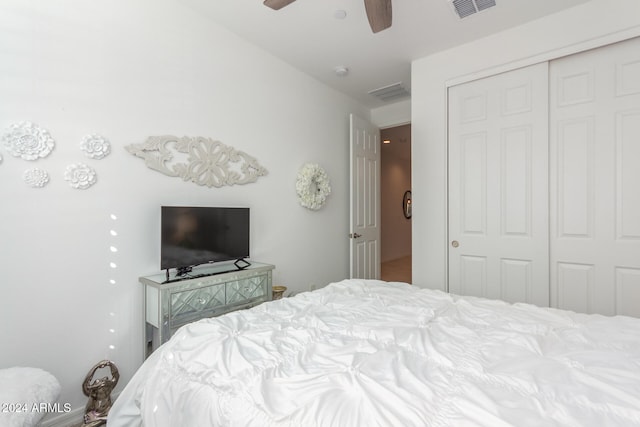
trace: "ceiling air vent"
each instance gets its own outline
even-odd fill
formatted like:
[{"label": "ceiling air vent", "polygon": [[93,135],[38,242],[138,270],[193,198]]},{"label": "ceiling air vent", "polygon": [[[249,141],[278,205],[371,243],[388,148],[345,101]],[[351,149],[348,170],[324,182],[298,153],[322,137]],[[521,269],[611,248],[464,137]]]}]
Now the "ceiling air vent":
[{"label": "ceiling air vent", "polygon": [[496,6],[495,0],[451,0],[451,3],[456,13],[460,18],[464,18],[471,15],[476,13],[487,9],[491,7]]},{"label": "ceiling air vent", "polygon": [[401,85],[403,84],[399,82],[394,84],[370,91],[369,94],[374,96],[384,102],[388,102],[394,100],[396,100],[410,96],[410,92]]}]

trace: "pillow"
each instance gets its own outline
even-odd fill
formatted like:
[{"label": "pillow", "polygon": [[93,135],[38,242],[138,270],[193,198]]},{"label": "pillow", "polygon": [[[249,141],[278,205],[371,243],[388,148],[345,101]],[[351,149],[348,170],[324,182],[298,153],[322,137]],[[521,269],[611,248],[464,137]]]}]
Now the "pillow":
[{"label": "pillow", "polygon": [[60,394],[61,388],[59,381],[50,373],[38,368],[18,367],[0,369],[0,412],[0,425],[10,427],[28,427],[35,426],[42,418],[46,414],[46,410],[39,410],[41,404],[48,404],[55,403]]}]

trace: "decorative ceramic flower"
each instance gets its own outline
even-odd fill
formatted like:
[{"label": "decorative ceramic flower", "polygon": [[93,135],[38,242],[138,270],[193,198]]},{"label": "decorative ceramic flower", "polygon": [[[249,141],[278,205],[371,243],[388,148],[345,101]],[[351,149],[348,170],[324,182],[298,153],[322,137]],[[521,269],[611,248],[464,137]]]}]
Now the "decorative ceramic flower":
[{"label": "decorative ceramic flower", "polygon": [[47,171],[37,168],[33,168],[25,171],[23,175],[23,179],[26,183],[32,187],[36,188],[40,188],[45,186],[49,181],[49,175]]},{"label": "decorative ceramic flower", "polygon": [[301,206],[313,210],[317,210],[322,207],[331,191],[330,183],[327,175],[323,168],[316,164],[307,163],[301,168],[298,174],[296,182],[296,190]]},{"label": "decorative ceramic flower", "polygon": [[99,135],[95,134],[91,134],[84,137],[80,146],[81,150],[84,151],[86,156],[93,159],[101,159],[105,157],[109,154],[111,150],[109,141],[103,137]]},{"label": "decorative ceramic flower", "polygon": [[37,126],[30,122],[19,122],[9,126],[8,132],[4,134],[2,138],[4,146],[13,156],[20,157],[25,160],[35,160],[48,156],[56,144],[48,132],[48,131]]},{"label": "decorative ceramic flower", "polygon": [[70,186],[77,189],[87,189],[97,182],[97,177],[94,169],[82,163],[78,163],[67,166],[64,176],[64,180],[68,181]]}]

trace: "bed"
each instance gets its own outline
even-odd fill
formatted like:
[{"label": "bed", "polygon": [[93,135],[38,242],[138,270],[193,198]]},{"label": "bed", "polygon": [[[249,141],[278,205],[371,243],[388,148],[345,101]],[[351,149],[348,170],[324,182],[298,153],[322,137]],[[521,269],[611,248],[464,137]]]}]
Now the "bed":
[{"label": "bed", "polygon": [[328,285],[322,289],[186,325],[144,363],[115,402],[109,416],[108,427],[243,426],[457,426],[599,426],[640,426],[640,319],[583,314],[471,297],[462,297],[400,283],[351,279]]}]

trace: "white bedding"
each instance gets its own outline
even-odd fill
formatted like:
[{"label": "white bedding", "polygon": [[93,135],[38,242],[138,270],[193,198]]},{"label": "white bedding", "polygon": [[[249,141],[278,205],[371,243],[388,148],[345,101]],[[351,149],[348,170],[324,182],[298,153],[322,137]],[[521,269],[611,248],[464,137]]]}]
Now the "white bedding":
[{"label": "white bedding", "polygon": [[109,417],[108,427],[155,426],[333,426],[491,426],[640,426],[640,319],[577,314],[569,312],[447,294],[403,284],[348,279],[311,293],[305,293],[185,326],[147,360],[115,402]]}]

